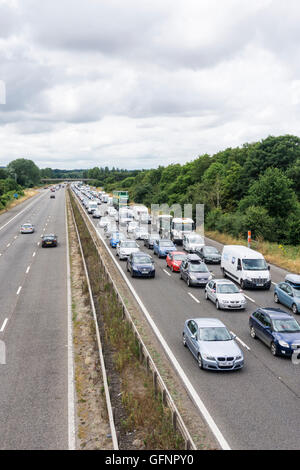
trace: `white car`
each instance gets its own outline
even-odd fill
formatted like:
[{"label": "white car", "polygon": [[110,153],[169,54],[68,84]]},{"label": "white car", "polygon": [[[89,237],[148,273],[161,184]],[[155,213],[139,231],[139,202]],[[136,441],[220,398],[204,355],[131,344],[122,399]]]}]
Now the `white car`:
[{"label": "white car", "polygon": [[247,303],[245,297],[240,290],[233,282],[229,280],[219,279],[209,281],[205,288],[205,298],[215,303],[217,309],[226,309],[230,310],[239,309],[245,309]]},{"label": "white car", "polygon": [[148,229],[147,231],[148,226],[146,226],[146,228],[141,227],[137,227],[134,231],[134,235],[135,239],[139,240],[144,240],[148,238]]},{"label": "white car", "polygon": [[116,256],[119,256],[120,261],[122,259],[126,260],[132,253],[135,253],[140,251],[139,246],[134,240],[130,240],[126,239],[128,240],[123,240],[117,245],[116,252]]},{"label": "white car", "polygon": [[137,222],[133,221],[129,223],[127,229],[128,233],[133,233],[139,225]]},{"label": "white car", "polygon": [[95,218],[101,218],[101,213],[99,209],[95,210],[92,214],[92,217]]},{"label": "white car", "polygon": [[98,225],[99,225],[100,228],[104,228],[105,226],[110,224],[111,222],[110,218],[108,217],[102,217]]},{"label": "white car", "polygon": [[107,210],[107,212],[110,217],[114,217],[117,211],[116,210],[114,207],[109,207]]},{"label": "white car", "polygon": [[24,225],[23,223],[20,229],[20,233],[24,234],[27,233],[33,233],[34,231],[34,226],[30,223],[25,223]]}]

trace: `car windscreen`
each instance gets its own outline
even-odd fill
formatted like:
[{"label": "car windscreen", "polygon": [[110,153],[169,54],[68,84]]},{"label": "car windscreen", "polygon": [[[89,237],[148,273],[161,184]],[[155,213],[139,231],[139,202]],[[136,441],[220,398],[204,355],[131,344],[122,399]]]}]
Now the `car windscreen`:
[{"label": "car windscreen", "polygon": [[253,271],[260,270],[267,270],[267,265],[264,259],[243,259],[242,261],[244,270],[255,270]]},{"label": "car windscreen", "polygon": [[175,254],[173,257],[175,261],[183,261],[186,257],[186,255],[184,254]]},{"label": "car windscreen", "polygon": [[228,341],[232,339],[232,338],[228,330],[224,327],[208,327],[206,328],[200,328],[199,331],[198,335],[198,339],[202,341]]},{"label": "car windscreen", "polygon": [[181,231],[192,231],[193,229],[193,224],[185,223],[174,223],[173,226],[174,230]]},{"label": "car windscreen", "polygon": [[190,243],[203,243],[203,240],[201,236],[192,236],[194,237],[189,237],[189,239],[188,239]]},{"label": "car windscreen", "polygon": [[160,246],[165,247],[173,246],[173,243],[169,241],[160,241]]},{"label": "car windscreen", "polygon": [[151,258],[148,256],[135,256],[137,257],[133,257],[133,263],[140,264],[151,264],[152,262]]},{"label": "car windscreen", "polygon": [[204,248],[204,251],[208,254],[219,254],[219,251],[214,247],[208,247],[208,246]]},{"label": "car windscreen", "polygon": [[123,243],[122,241],[121,247],[124,248],[136,248],[137,246],[135,242],[133,241],[124,241]]},{"label": "car windscreen", "polygon": [[273,325],[273,328],[275,332],[283,332],[287,333],[291,332],[300,332],[300,326],[297,321],[293,318],[291,316],[291,319],[275,319],[272,321]]},{"label": "car windscreen", "polygon": [[192,272],[196,272],[205,273],[209,272],[208,268],[207,267],[204,263],[190,263],[189,268],[190,271]]},{"label": "car windscreen", "polygon": [[239,292],[239,290],[236,285],[227,283],[229,284],[219,284],[216,289],[217,293],[226,294],[240,293]]}]

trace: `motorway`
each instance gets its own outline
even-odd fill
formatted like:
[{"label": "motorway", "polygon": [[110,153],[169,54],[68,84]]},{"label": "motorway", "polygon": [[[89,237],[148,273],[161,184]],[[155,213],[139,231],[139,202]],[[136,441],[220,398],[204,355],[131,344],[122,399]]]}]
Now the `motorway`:
[{"label": "motorway", "polygon": [[[204,288],[188,288],[185,282],[181,280],[178,273],[171,272],[166,266],[165,260],[154,257],[156,269],[156,279],[132,279],[126,269],[126,262],[117,260],[150,314],[173,353],[212,416],[214,420],[232,449],[299,449],[300,443],[299,435],[300,423],[300,366],[294,365],[290,359],[282,357],[273,357],[269,349],[261,342],[250,337],[248,325],[249,316],[258,306],[269,307],[279,306],[273,301],[274,283],[269,291],[245,290],[248,302],[246,311],[217,311],[214,304],[204,298]],[[182,344],[182,331],[185,319],[194,317],[215,317],[223,321],[231,332],[237,335],[237,340],[244,353],[246,366],[241,371],[227,372],[201,371],[190,353]],[[284,279],[286,271],[271,265],[272,282],[276,283]],[[222,278],[220,267],[216,265],[208,265],[216,278]],[[142,241],[138,241],[141,250],[153,255],[153,252],[144,247]],[[216,246],[220,249],[222,245],[207,239],[206,243]],[[99,222],[90,217],[96,228]],[[107,245],[111,252],[115,253],[106,239]],[[97,229],[104,235],[102,229]]]},{"label": "motorway", "polygon": [[[55,193],[57,198],[50,200],[50,190],[41,190],[39,194],[0,216],[0,340],[4,342],[6,347],[6,364],[0,366],[0,449],[68,449],[68,393],[67,314],[68,310],[67,299],[66,225],[65,212],[65,191],[61,189]],[[57,248],[41,248],[41,234],[57,233],[59,244]],[[20,224],[29,222],[35,225],[35,232],[31,234],[20,234]]]}]

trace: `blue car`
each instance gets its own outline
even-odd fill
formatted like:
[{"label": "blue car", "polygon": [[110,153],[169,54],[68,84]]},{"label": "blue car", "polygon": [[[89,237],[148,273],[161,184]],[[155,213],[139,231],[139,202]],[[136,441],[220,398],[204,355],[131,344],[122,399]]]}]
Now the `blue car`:
[{"label": "blue car", "polygon": [[291,314],[278,308],[258,308],[255,312],[250,315],[249,322],[250,334],[253,339],[258,338],[271,348],[271,352],[274,356],[279,355],[291,357],[294,351],[299,349],[300,353],[300,325]]},{"label": "blue car", "polygon": [[168,254],[169,253],[173,251],[176,251],[177,249],[176,245],[170,240],[166,239],[163,239],[159,240],[155,240],[153,244],[153,248],[154,254],[158,255],[159,258],[165,258]]},{"label": "blue car", "polygon": [[131,273],[131,277],[146,277],[151,278],[149,277],[155,278],[155,270],[154,263],[152,259],[149,255],[142,252],[136,252],[138,253],[133,253],[128,257],[127,262],[127,271]]},{"label": "blue car", "polygon": [[286,306],[290,308],[294,314],[300,314],[300,290],[294,287],[287,282],[281,282],[275,286],[274,297],[274,301],[277,303],[281,303]]},{"label": "blue car", "polygon": [[116,247],[119,243],[121,240],[125,240],[126,237],[125,236],[123,233],[115,232],[111,234],[110,240],[110,244],[112,248],[116,248]]}]

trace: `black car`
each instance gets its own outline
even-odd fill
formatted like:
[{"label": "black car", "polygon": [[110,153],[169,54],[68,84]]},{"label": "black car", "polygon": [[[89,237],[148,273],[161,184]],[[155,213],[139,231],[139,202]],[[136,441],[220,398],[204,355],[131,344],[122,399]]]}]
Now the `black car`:
[{"label": "black car", "polygon": [[155,278],[155,269],[153,260],[150,256],[142,252],[137,253],[132,253],[127,260],[127,271],[131,273],[131,277],[150,277]]},{"label": "black car", "polygon": [[220,264],[221,262],[221,254],[218,249],[212,246],[203,246],[203,247],[196,250],[196,254],[201,258],[203,262],[214,264],[212,263]]},{"label": "black car", "polygon": [[150,249],[153,249],[153,245],[154,241],[159,239],[160,238],[159,234],[152,234],[150,233],[144,241],[144,246]]},{"label": "black car", "polygon": [[56,247],[58,242],[57,237],[56,235],[52,234],[47,234],[49,235],[44,235],[40,238],[42,238],[42,247]]},{"label": "black car", "polygon": [[212,276],[205,263],[203,263],[198,255],[192,254],[186,257],[182,262],[180,268],[180,278],[186,281],[188,286],[197,286],[201,287],[201,286],[205,287],[208,281],[212,280]]}]

